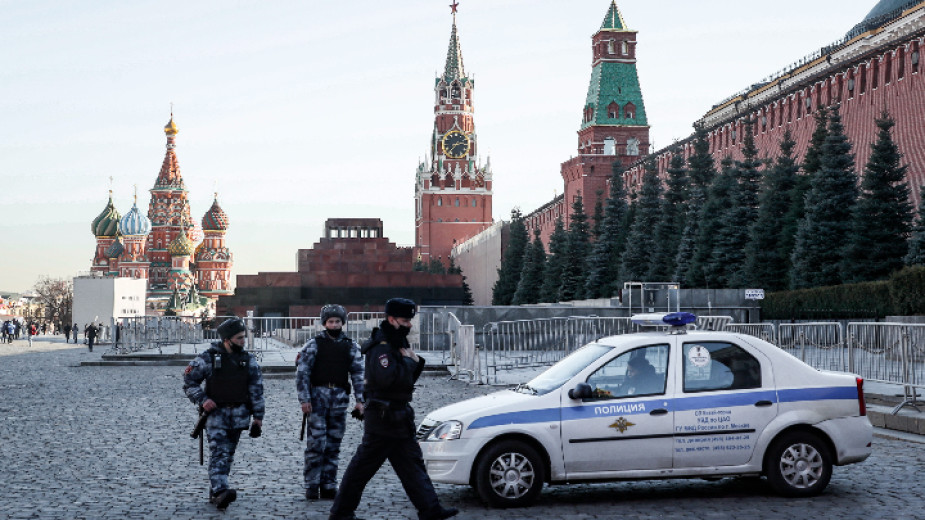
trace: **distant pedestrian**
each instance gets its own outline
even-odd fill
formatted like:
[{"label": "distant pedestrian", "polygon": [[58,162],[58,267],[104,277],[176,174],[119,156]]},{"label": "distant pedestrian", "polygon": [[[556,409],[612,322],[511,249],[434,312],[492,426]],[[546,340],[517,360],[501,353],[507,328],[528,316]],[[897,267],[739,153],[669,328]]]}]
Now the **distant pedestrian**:
[{"label": "distant pedestrian", "polygon": [[77,323],[75,322],[71,330],[72,332],[74,343],[77,344],[78,340],[79,328]]},{"label": "distant pedestrian", "polygon": [[69,343],[70,341],[71,330],[69,326],[64,326],[64,332],[66,340],[66,343]]},{"label": "distant pedestrian", "polygon": [[97,336],[98,330],[95,325],[91,322],[85,330],[85,337],[87,341],[89,349],[89,353],[93,351],[94,342]]},{"label": "distant pedestrian", "polygon": [[34,322],[33,322],[28,325],[27,333],[29,346],[32,347],[33,336],[37,335],[38,329]]},{"label": "distant pedestrian", "polygon": [[351,385],[356,400],[355,409],[358,416],[363,414],[364,364],[360,346],[341,331],[347,320],[346,310],[341,305],[327,305],[321,309],[321,321],[325,329],[306,343],[297,358],[296,384],[303,414],[308,415],[309,435],[304,453],[304,484],[306,500],[333,499],[337,491],[337,472],[341,443],[345,433],[347,409],[350,401]]},{"label": "distant pedestrian", "polygon": [[413,351],[407,339],[416,310],[416,304],[411,300],[396,298],[388,301],[385,306],[386,319],[375,329],[363,348],[365,356],[366,410],[362,441],[345,472],[330,512],[329,520],[356,520],[355,512],[365,487],[387,459],[390,463],[415,509],[420,520],[442,520],[457,515],[458,509],[442,507],[424,465],[422,452],[415,437],[414,412],[410,405],[415,384],[426,362]]},{"label": "distant pedestrian", "polygon": [[[183,390],[191,402],[199,406],[202,412],[209,414],[205,425],[210,451],[209,470],[210,488],[209,501],[222,511],[237,498],[236,490],[229,488],[228,478],[236,449],[242,432],[250,427],[250,437],[260,437],[265,408],[261,370],[254,355],[243,350],[246,336],[246,326],[241,318],[231,318],[222,323],[217,330],[221,340],[192,360],[184,372]],[[203,380],[207,384],[202,388]]]}]

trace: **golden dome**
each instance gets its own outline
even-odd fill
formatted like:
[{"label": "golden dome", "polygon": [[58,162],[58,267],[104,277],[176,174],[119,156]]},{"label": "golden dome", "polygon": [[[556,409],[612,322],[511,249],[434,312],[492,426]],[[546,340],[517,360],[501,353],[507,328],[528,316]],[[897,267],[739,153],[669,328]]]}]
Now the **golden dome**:
[{"label": "golden dome", "polygon": [[164,128],[165,134],[172,136],[178,134],[178,128],[171,116],[170,121],[166,124]]},{"label": "golden dome", "polygon": [[183,256],[191,256],[195,250],[195,245],[188,237],[185,227],[181,227],[181,231],[173,241],[168,245],[168,252],[172,257]]}]

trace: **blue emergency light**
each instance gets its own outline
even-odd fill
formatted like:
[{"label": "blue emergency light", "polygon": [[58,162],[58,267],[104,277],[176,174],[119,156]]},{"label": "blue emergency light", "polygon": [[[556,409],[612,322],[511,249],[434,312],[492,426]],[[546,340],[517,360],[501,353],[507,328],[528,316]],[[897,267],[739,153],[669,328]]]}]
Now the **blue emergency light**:
[{"label": "blue emergency light", "polygon": [[683,327],[688,324],[696,322],[696,315],[686,312],[673,312],[671,313],[657,313],[639,314],[631,316],[631,321],[638,326],[649,327],[661,327],[665,326],[678,327]]}]

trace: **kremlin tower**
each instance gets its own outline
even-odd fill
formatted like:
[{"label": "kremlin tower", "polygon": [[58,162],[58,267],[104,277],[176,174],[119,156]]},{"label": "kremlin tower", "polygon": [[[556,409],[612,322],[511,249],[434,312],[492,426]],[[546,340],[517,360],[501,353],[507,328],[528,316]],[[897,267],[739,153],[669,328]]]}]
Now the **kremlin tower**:
[{"label": "kremlin tower", "polygon": [[429,156],[417,167],[415,189],[415,257],[426,264],[433,258],[446,263],[453,247],[484,230],[492,224],[492,175],[489,158],[483,166],[478,161],[478,143],[475,129],[473,101],[474,80],[466,75],[456,24],[456,1],[452,5],[453,22],[444,72],[435,80],[435,121],[430,140]]},{"label": "kremlin tower", "polygon": [[91,230],[96,238],[96,249],[91,268],[92,272],[112,277],[127,277],[148,280],[148,302],[158,310],[163,310],[165,300],[170,310],[191,310],[198,307],[205,298],[214,302],[220,295],[233,293],[230,288],[232,255],[225,245],[225,234],[228,227],[228,217],[219,205],[216,197],[211,207],[203,216],[201,225],[192,220],[188,196],[175,152],[178,129],[172,115],[164,130],[167,137],[166,154],[151,194],[147,217],[138,210],[137,199],[126,216],[120,216],[114,205],[111,192],[107,205],[91,224]]}]

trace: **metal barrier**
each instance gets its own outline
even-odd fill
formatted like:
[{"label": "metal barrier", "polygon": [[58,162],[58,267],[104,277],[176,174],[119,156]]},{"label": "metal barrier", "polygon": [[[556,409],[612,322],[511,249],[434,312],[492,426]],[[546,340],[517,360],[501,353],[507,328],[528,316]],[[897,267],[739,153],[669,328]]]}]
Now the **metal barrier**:
[{"label": "metal barrier", "polygon": [[460,379],[460,375],[465,375],[470,383],[482,384],[480,358],[475,343],[475,325],[463,325],[452,311],[448,316],[446,330],[450,340],[450,363],[453,367],[451,379]]},{"label": "metal barrier", "polygon": [[809,322],[793,324],[781,324],[779,328],[778,346],[808,364],[818,369],[844,371],[848,369],[848,362],[844,340],[844,327],[838,322]]},{"label": "metal barrier", "polygon": [[728,324],[732,323],[733,319],[731,316],[697,316],[695,327],[696,330],[716,331],[723,331]]},{"label": "metal barrier", "polygon": [[893,409],[892,414],[896,414],[906,405],[918,410],[917,389],[925,388],[925,325],[916,325],[892,323],[848,323],[848,334],[849,370],[868,380],[902,385],[904,394],[902,402]]},{"label": "metal barrier", "polygon": [[[174,316],[148,316],[135,318],[124,318],[119,322],[117,338],[106,354],[126,354],[155,349],[162,355],[166,346],[177,346],[177,353],[183,353],[184,345],[190,345],[193,353],[197,353],[219,339],[215,328],[231,316],[222,316],[209,318]],[[248,333],[245,348],[262,359],[264,352],[300,348],[323,327],[319,317],[244,317]],[[359,312],[348,314],[345,333],[353,339],[361,343],[367,339],[372,331],[384,318],[384,313]]]},{"label": "metal barrier", "polygon": [[497,384],[497,371],[517,368],[526,368],[553,364],[577,348],[602,337],[626,333],[634,329],[628,318],[574,317],[508,321],[488,323],[483,327],[482,336],[485,346],[484,380],[492,384]]},{"label": "metal barrier", "polygon": [[773,344],[777,344],[777,336],[774,324],[768,323],[744,324],[729,323],[725,326],[724,330],[753,336]]}]

